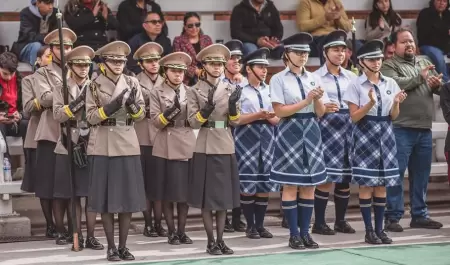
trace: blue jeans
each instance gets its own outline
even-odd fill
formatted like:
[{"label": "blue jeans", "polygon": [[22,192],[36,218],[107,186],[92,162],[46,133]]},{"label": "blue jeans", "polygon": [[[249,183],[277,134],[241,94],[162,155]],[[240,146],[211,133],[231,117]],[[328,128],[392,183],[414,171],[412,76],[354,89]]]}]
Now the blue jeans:
[{"label": "blue jeans", "polygon": [[243,42],[243,56],[245,56],[257,50],[258,48],[258,46],[256,44],[252,43],[245,42],[244,44]]},{"label": "blue jeans", "polygon": [[39,42],[32,42],[34,43],[30,43],[25,46],[20,53],[19,60],[23,62],[28,62],[30,65],[34,66],[35,63],[37,58],[37,54],[39,50],[43,45]]},{"label": "blue jeans", "polygon": [[[432,132],[428,129],[400,128],[394,128],[397,147],[397,158],[399,166],[400,179],[403,181],[406,168],[408,168],[409,192],[411,208],[411,215],[413,220],[421,218],[428,218],[428,213],[426,201],[427,188],[431,169],[432,157]],[[386,220],[397,221],[401,219],[404,213],[404,194],[403,185],[398,186],[387,187],[387,208],[385,212],[385,216]]]},{"label": "blue jeans", "polygon": [[443,74],[443,81],[445,82],[449,81],[449,76],[447,66],[445,62],[445,58],[446,54],[444,54],[444,52],[438,48],[433,46],[432,46],[425,45],[420,47],[420,52],[424,55],[428,56],[431,60],[432,62],[435,66],[437,72]]}]

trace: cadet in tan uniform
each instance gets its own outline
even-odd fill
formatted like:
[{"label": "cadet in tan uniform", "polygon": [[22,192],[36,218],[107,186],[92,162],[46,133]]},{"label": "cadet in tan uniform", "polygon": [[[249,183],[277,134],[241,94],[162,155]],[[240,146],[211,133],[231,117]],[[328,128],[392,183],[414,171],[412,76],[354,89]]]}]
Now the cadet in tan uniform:
[{"label": "cadet in tan uniform", "polygon": [[[65,123],[70,123],[72,130],[73,153],[73,173],[72,180],[75,187],[75,201],[79,242],[79,248],[83,249],[84,247],[96,250],[101,250],[105,247],[94,237],[94,232],[97,212],[88,212],[86,206],[87,237],[85,246],[81,228],[81,197],[87,197],[89,186],[89,169],[87,163],[86,148],[89,137],[89,129],[86,119],[85,104],[86,92],[90,83],[88,76],[90,66],[94,57],[94,50],[87,46],[79,46],[67,54],[66,58],[68,67],[70,71],[70,77],[67,84],[69,97],[69,105],[64,105],[64,93],[62,84],[55,88],[53,99],[53,110],[54,118],[60,123],[62,131],[57,143],[55,150],[56,155],[55,172],[54,199],[61,206],[72,198],[72,188],[70,181],[69,163],[72,163],[69,159],[67,149],[67,136]],[[60,224],[64,221],[60,219]]]},{"label": "cadet in tan uniform", "polygon": [[[239,120],[239,108],[237,104],[242,88],[236,89],[231,85],[221,81],[220,77],[224,70],[224,65],[230,57],[230,51],[226,46],[219,44],[214,44],[203,49],[197,56],[197,60],[202,62],[203,71],[200,81],[194,86],[187,90],[188,106],[188,119],[191,127],[199,130],[195,151],[193,157],[193,165],[191,171],[191,179],[189,185],[189,206],[202,209],[202,216],[208,239],[207,252],[212,255],[231,254],[235,253],[223,242],[223,234],[227,209],[232,209],[240,206],[240,188],[233,136],[229,126],[237,124]],[[213,211],[216,211],[217,242],[214,240],[213,229]]]},{"label": "cadet in tan uniform", "polygon": [[[41,199],[54,199],[54,171],[56,160],[56,155],[54,152],[60,133],[60,126],[53,116],[53,92],[55,87],[60,87],[62,83],[61,52],[67,53],[71,51],[73,44],[77,38],[74,32],[66,28],[62,28],[64,47],[64,51],[60,51],[60,42],[57,29],[51,32],[44,39],[45,44],[50,46],[52,57],[52,63],[47,66],[37,70],[35,76],[36,85],[39,89],[39,95],[37,101],[43,111],[37,128],[34,141],[37,141],[36,162],[36,174],[35,195]],[[63,222],[65,213],[68,205],[67,201],[54,201],[52,204],[58,236],[55,243],[61,245],[67,244],[72,241],[71,233],[67,234]],[[69,226],[69,231],[71,227],[71,218],[68,218]]]},{"label": "cadet in tan uniform", "polygon": [[[146,118],[136,123],[135,128],[139,141],[141,153],[141,161],[144,179],[147,201],[147,210],[143,212],[145,221],[144,236],[151,237],[167,237],[167,231],[161,226],[162,212],[162,202],[158,195],[162,193],[162,190],[158,189],[158,185],[152,185],[155,183],[154,172],[154,160],[152,154],[154,139],[158,130],[152,123],[149,118],[149,104],[150,92],[153,88],[162,84],[164,80],[159,74],[160,67],[159,62],[163,49],[158,43],[152,42],[148,42],[140,47],[134,54],[133,59],[137,60],[143,71],[136,76],[140,83],[144,100],[146,105]],[[154,225],[152,225],[152,209],[154,216]]]},{"label": "cadet in tan uniform", "polygon": [[[88,210],[101,213],[102,220],[108,244],[107,257],[108,261],[129,260],[135,260],[133,256],[126,247],[126,242],[130,225],[132,213],[142,211],[146,209],[144,184],[141,165],[139,143],[134,126],[134,121],[142,120],[145,116],[145,105],[138,79],[122,74],[127,58],[130,53],[130,48],[125,42],[115,41],[99,49],[96,53],[101,59],[105,66],[105,72],[92,81],[86,96],[86,104],[87,120],[92,126],[90,132],[89,142],[87,151],[90,170],[90,181]],[[114,240],[114,213],[118,213],[119,225],[119,245],[117,250]]]},{"label": "cadet in tan uniform", "polygon": [[[187,120],[187,107],[186,90],[188,89],[183,83],[184,75],[188,65],[190,65],[192,60],[188,54],[181,52],[176,52],[166,56],[160,60],[160,65],[164,68],[165,76],[165,81],[162,85],[154,87],[150,94],[150,116],[153,123],[159,130],[156,135],[154,143],[153,153],[154,159],[154,179],[157,181],[151,185],[156,189],[158,189],[161,197],[157,199],[163,200],[163,209],[166,222],[168,226],[168,243],[173,245],[186,244],[192,244],[192,240],[185,234],[185,227],[189,207],[187,203],[188,193],[188,175],[192,157],[195,147],[196,138],[194,133]],[[177,203],[177,218],[178,224],[177,229],[175,232],[174,215],[174,203]]]},{"label": "cadet in tan uniform", "polygon": [[[35,192],[36,174],[36,153],[37,143],[34,139],[39,121],[42,113],[42,108],[39,102],[39,86],[36,85],[35,77],[36,73],[29,75],[22,79],[22,96],[24,116],[25,117],[29,118],[29,120],[24,143],[25,161],[25,170],[24,177],[22,182],[21,189],[27,192],[33,193]],[[42,198],[40,201],[41,206],[46,222],[47,227],[46,230],[46,237],[50,238],[54,238],[57,236],[53,220],[52,207],[52,200]],[[44,67],[52,62],[46,58],[50,52],[49,46],[44,46],[39,50],[38,55],[37,65]]]}]

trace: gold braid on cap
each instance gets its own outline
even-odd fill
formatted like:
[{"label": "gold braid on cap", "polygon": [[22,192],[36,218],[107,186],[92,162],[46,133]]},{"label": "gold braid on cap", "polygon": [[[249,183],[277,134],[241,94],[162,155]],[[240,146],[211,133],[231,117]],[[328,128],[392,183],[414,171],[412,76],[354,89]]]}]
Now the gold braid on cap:
[{"label": "gold braid on cap", "polygon": [[181,64],[167,64],[163,66],[167,68],[178,69],[183,70],[187,70],[187,67],[185,65]]},{"label": "gold braid on cap", "polygon": [[151,55],[146,55],[139,58],[140,61],[145,60],[158,60],[162,57],[158,54],[149,54]]},{"label": "gold braid on cap", "polygon": [[222,57],[206,57],[201,61],[206,62],[220,62],[225,64],[226,62],[224,58]]}]

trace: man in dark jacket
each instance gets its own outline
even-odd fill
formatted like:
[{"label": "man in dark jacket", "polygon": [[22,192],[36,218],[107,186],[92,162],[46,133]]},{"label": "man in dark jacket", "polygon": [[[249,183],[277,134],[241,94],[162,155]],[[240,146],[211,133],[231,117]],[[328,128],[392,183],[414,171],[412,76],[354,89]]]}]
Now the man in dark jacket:
[{"label": "man in dark jacket", "polygon": [[131,49],[131,53],[129,56],[127,63],[127,68],[136,74],[140,73],[142,70],[137,64],[136,60],[133,60],[133,56],[135,52],[139,47],[148,42],[155,42],[159,44],[163,47],[163,52],[162,57],[172,52],[172,48],[171,41],[167,36],[163,34],[162,29],[165,24],[160,15],[157,12],[153,11],[148,13],[148,14],[141,23],[141,27],[143,27],[143,32],[137,34],[130,39],[128,43]]},{"label": "man in dark jacket", "polygon": [[266,47],[272,49],[277,46],[283,35],[283,26],[281,23],[279,12],[271,0],[242,0],[242,2],[235,6],[232,12],[230,24],[232,39],[238,39],[244,43],[243,51],[245,55],[254,51],[261,47]]},{"label": "man in dark jacket", "polygon": [[[137,34],[142,32],[142,22],[145,18],[149,12],[155,12],[159,14],[162,20],[164,20],[164,16],[161,11],[161,7],[156,3],[152,0],[125,0],[119,5],[118,9],[117,18],[120,24],[119,30],[118,31],[119,39],[123,41],[128,43],[131,38]],[[162,33],[166,36],[168,35],[168,30],[167,25],[163,25]]]},{"label": "man in dark jacket", "polygon": [[417,36],[421,53],[428,56],[436,67],[436,71],[443,74],[443,78],[444,82],[450,81],[449,80],[448,70],[445,61],[444,56],[450,52],[449,42],[450,44],[450,14],[448,1],[436,0],[431,0],[428,8],[422,9],[419,15],[416,23],[417,27]]},{"label": "man in dark jacket", "polygon": [[30,0],[31,4],[20,12],[20,25],[18,41],[13,44],[12,51],[19,57],[20,61],[29,62],[32,66],[35,63],[38,50],[42,47],[44,38],[46,34],[57,28],[57,21],[56,17],[57,9],[53,8],[54,0]]}]

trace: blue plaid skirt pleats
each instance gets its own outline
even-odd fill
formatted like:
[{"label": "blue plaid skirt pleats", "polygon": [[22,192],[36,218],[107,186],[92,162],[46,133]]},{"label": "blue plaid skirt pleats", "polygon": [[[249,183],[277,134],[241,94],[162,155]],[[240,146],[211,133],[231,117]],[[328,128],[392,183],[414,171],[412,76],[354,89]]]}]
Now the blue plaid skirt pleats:
[{"label": "blue plaid skirt pleats", "polygon": [[328,178],[328,182],[343,183],[351,183],[351,168],[349,158],[351,143],[352,126],[353,126],[348,109],[343,109],[338,112],[327,114],[319,120],[323,145],[323,152]]},{"label": "blue plaid skirt pleats", "polygon": [[401,185],[399,174],[398,162],[396,158],[397,149],[396,148],[395,136],[393,130],[390,116],[366,116],[354,126],[352,140],[353,144],[351,154],[352,176],[352,183],[364,186],[394,186]]},{"label": "blue plaid skirt pleats", "polygon": [[253,195],[257,193],[263,193],[279,191],[279,184],[272,183],[269,179],[274,147],[274,132],[275,126],[271,125],[268,121],[257,121],[250,124],[235,127],[234,133],[236,153],[238,164],[240,183],[240,193]]},{"label": "blue plaid skirt pleats", "polygon": [[323,148],[320,129],[314,113],[298,113],[286,118],[282,118],[278,126],[275,138],[275,148],[270,177],[270,180],[276,183],[301,186],[313,186],[325,183],[327,180],[327,176],[323,152]]}]

